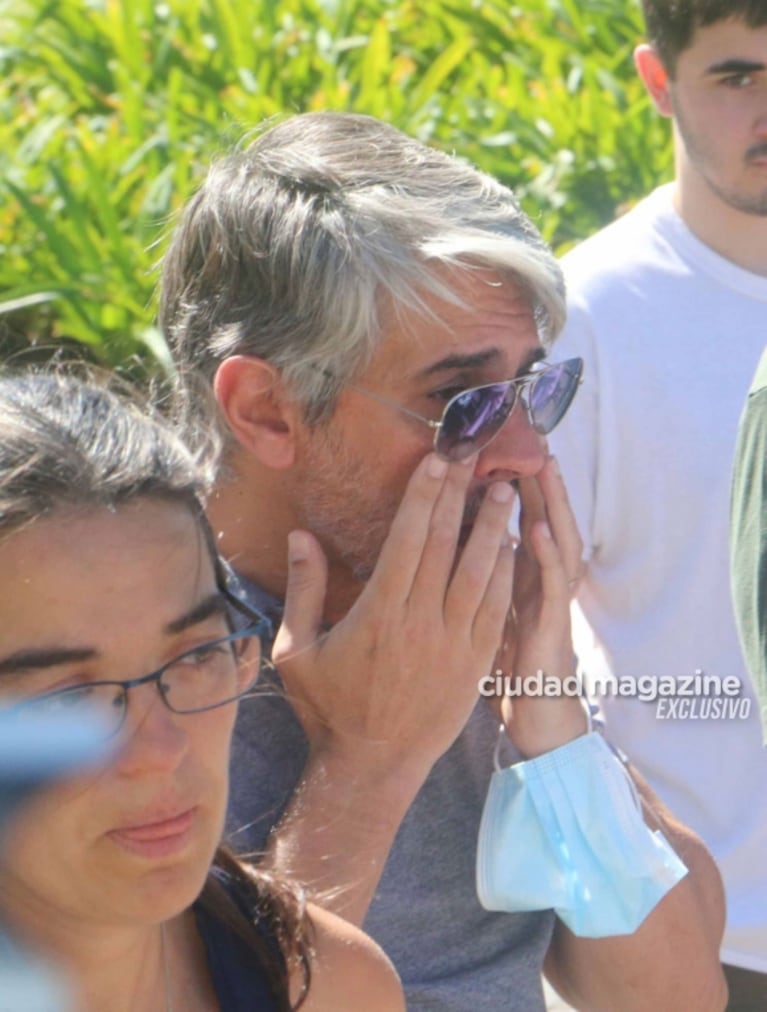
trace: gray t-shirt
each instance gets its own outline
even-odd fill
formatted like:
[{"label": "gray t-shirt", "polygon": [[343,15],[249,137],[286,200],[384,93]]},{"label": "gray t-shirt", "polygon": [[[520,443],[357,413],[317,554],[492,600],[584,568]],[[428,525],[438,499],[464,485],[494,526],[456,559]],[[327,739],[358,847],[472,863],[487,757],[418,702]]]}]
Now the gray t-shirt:
[{"label": "gray t-shirt", "polygon": [[[484,701],[479,702],[460,737],[435,765],[399,829],[364,926],[390,956],[403,981],[409,1011],[458,1012],[544,1012],[540,972],[555,918],[551,911],[522,914],[491,913],[480,907],[475,890],[475,862],[478,827],[492,769],[492,758],[498,720]],[[274,695],[261,695],[241,703],[234,739],[228,825],[230,842],[238,852],[263,849],[269,830],[277,822],[300,779],[307,755],[307,742],[289,704],[279,694],[279,684]],[[509,855],[510,860],[523,859],[524,855]]]}]

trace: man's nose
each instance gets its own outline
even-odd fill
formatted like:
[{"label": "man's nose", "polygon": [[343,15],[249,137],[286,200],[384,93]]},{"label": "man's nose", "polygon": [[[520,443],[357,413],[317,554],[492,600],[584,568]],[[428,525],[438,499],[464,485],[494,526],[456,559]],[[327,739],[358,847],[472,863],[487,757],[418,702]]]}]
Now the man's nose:
[{"label": "man's nose", "polygon": [[547,454],[547,445],[545,437],[541,435],[532,427],[527,412],[521,403],[517,403],[498,435],[479,453],[475,474],[479,478],[490,480],[512,480],[537,474],[544,465]]},{"label": "man's nose", "polygon": [[763,100],[755,118],[754,128],[755,132],[759,138],[759,143],[762,144],[767,138],[767,104]]}]

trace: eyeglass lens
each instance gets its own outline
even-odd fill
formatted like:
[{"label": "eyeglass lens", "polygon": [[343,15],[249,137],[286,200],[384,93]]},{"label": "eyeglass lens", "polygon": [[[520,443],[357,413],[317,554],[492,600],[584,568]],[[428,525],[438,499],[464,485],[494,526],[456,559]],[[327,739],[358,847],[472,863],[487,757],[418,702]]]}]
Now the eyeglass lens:
[{"label": "eyeglass lens", "polygon": [[257,636],[241,636],[237,638],[227,638],[205,644],[179,658],[164,669],[159,685],[165,701],[174,712],[187,713],[208,709],[236,698],[254,682],[258,674],[261,656],[260,643]]},{"label": "eyeglass lens", "polygon": [[543,370],[531,386],[529,394],[529,406],[531,418],[536,431],[544,435],[549,434],[560,422],[569,408],[577,391],[582,372],[583,360],[575,358],[558,364],[549,369]]},{"label": "eyeglass lens", "polygon": [[[240,697],[256,682],[261,666],[262,653],[260,637],[250,630],[247,634],[237,633],[204,644],[178,657],[162,669],[158,680],[158,688],[167,706],[176,713],[193,713],[215,708]],[[106,735],[117,733],[124,720],[130,683],[123,685],[118,682],[93,682],[54,692],[27,701],[23,706],[51,716],[65,712],[74,715],[79,707],[89,711],[95,709],[107,717]]]},{"label": "eyeglass lens", "polygon": [[516,388],[508,383],[502,383],[471,389],[460,394],[451,401],[444,414],[435,447],[436,451],[449,460],[457,461],[482,448],[500,429],[509,415],[516,399]]},{"label": "eyeglass lens", "polygon": [[[508,381],[503,383],[487,385],[467,390],[453,398],[446,408],[435,445],[436,451],[446,459],[458,461],[483,448],[497,435],[511,413],[516,401],[518,384]],[[565,414],[577,390],[582,370],[582,359],[572,359],[543,369],[528,380],[527,403],[532,424],[538,432],[544,435],[552,431]]]}]

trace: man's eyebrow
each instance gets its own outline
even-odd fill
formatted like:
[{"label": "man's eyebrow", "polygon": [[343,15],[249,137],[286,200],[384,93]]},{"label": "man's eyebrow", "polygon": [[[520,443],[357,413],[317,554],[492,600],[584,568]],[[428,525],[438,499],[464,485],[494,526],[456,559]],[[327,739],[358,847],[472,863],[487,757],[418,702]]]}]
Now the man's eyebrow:
[{"label": "man's eyebrow", "polygon": [[35,670],[42,670],[62,665],[81,662],[90,660],[97,656],[97,651],[91,648],[54,648],[21,650],[0,659],[0,675],[6,675]]},{"label": "man's eyebrow", "polygon": [[445,357],[430,365],[419,374],[425,378],[437,373],[451,370],[479,368],[499,358],[502,354],[498,348],[489,348],[480,352],[465,354],[454,353]]},{"label": "man's eyebrow", "polygon": [[[480,368],[498,360],[503,355],[499,348],[489,348],[479,352],[468,354],[452,354],[432,364],[422,371],[419,375],[425,378],[429,377],[439,372],[464,369],[464,370]],[[523,360],[516,374],[521,375],[527,372],[536,363],[546,357],[546,351],[541,345],[531,350]]]},{"label": "man's eyebrow", "polygon": [[765,62],[750,60],[739,58],[730,58],[711,65],[706,69],[705,74],[712,76],[731,75],[746,74],[765,70]]},{"label": "man's eyebrow", "polygon": [[165,626],[165,634],[176,634],[202,622],[213,616],[227,614],[227,604],[224,596],[220,591],[216,591],[201,601],[180,617],[172,621]]}]

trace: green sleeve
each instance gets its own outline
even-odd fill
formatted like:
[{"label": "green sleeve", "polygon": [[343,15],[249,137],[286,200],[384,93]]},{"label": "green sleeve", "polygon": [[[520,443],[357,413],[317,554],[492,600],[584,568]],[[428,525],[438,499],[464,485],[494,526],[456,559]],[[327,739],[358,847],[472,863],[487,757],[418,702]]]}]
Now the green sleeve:
[{"label": "green sleeve", "polygon": [[731,578],[734,608],[744,654],[758,699],[764,739],[767,744],[767,351],[758,368],[741,418],[736,448],[731,501]]}]

